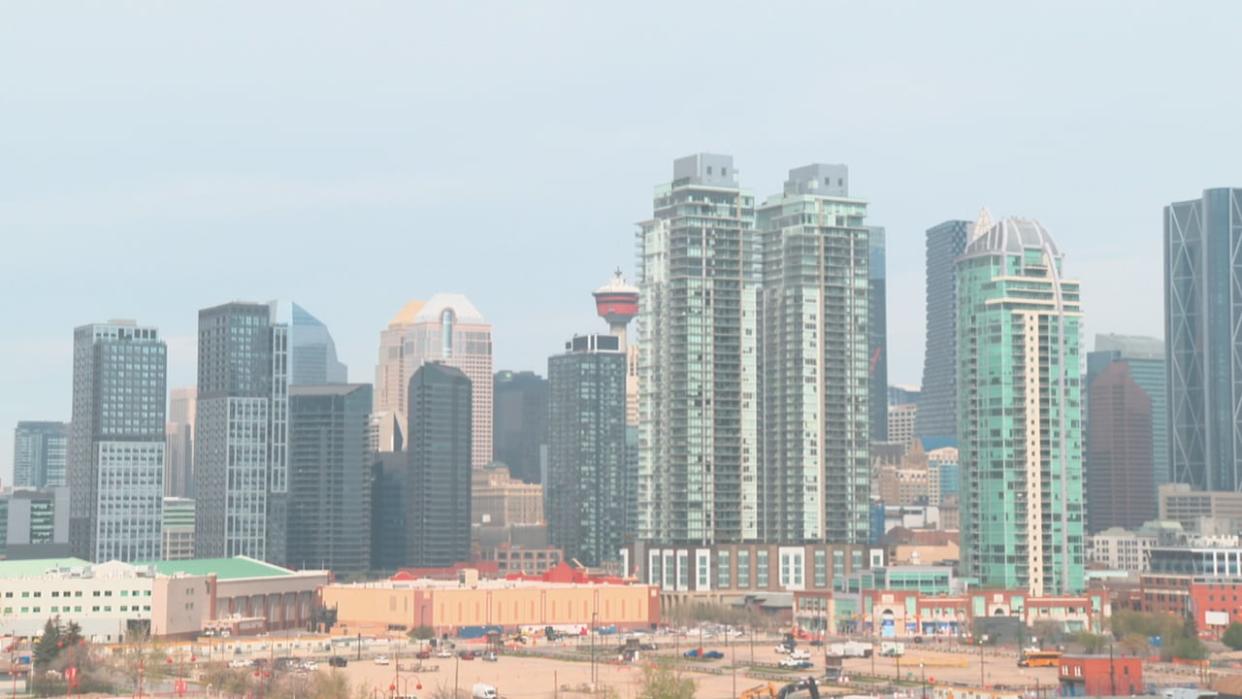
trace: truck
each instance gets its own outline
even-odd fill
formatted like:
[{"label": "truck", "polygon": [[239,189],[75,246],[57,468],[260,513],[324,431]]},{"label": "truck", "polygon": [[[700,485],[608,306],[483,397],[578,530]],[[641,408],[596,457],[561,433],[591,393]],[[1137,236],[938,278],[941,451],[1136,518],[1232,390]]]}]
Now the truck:
[{"label": "truck", "polygon": [[472,688],[472,699],[498,699],[498,695],[497,690],[494,686],[483,683],[475,683]]},{"label": "truck", "polygon": [[883,642],[881,645],[881,657],[899,657],[904,655],[904,644],[900,642]]},{"label": "truck", "polygon": [[872,644],[853,641],[839,642],[830,644],[826,650],[826,655],[830,657],[843,658],[863,658],[870,657],[873,652],[873,648]]}]

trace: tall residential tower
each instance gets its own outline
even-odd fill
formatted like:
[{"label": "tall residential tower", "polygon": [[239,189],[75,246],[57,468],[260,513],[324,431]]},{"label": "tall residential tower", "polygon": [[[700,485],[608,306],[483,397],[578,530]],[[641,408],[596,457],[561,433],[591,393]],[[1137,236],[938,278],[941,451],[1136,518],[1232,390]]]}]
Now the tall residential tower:
[{"label": "tall residential tower", "polygon": [[777,543],[821,542],[864,543],[868,540],[870,483],[870,401],[874,398],[876,334],[870,330],[876,307],[871,298],[875,275],[869,272],[875,245],[874,232],[865,225],[866,202],[849,198],[847,166],[816,164],[791,170],[782,194],[769,198],[757,211],[763,263],[759,310],[761,397],[760,421],[761,467],[759,474],[759,540]]},{"label": "tall residential tower", "polygon": [[957,386],[956,341],[957,312],[956,297],[957,259],[964,251],[974,224],[963,220],[949,220],[926,230],[926,270],[925,293],[926,317],[925,354],[921,389],[915,432],[920,437],[956,440],[958,426],[956,415]]},{"label": "tall residential tower", "polygon": [[66,465],[69,425],[63,422],[23,421],[17,424],[14,441],[13,486],[18,487],[41,488],[63,486],[66,482]]},{"label": "tall residential tower", "polygon": [[961,548],[966,574],[978,578],[981,587],[1024,588],[1032,595],[1073,593],[1083,588],[1084,532],[1079,332],[1080,316],[1079,283],[1062,277],[1062,256],[1048,232],[1035,220],[1008,218],[993,224],[983,214],[957,267],[958,335],[957,344],[959,433],[962,475]]},{"label": "tall residential tower", "polygon": [[639,483],[639,539],[706,544],[752,540],[758,535],[757,459],[756,270],[753,196],[740,188],[731,156],[703,153],[675,160],[672,182],[655,189],[652,218],[642,223],[638,235],[640,308],[638,325],[640,390]]}]

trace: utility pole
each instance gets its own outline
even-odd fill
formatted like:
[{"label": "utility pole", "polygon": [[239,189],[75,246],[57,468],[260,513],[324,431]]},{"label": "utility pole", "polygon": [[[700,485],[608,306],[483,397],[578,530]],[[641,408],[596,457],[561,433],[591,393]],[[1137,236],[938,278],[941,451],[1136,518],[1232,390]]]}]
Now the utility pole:
[{"label": "utility pole", "polygon": [[1115,675],[1114,654],[1114,648],[1113,643],[1110,642],[1109,647],[1109,665],[1110,687],[1110,692],[1113,697],[1117,696]]},{"label": "utility pole", "polygon": [[454,699],[457,698],[459,691],[459,677],[460,659],[460,655],[456,655],[455,658],[454,685]]},{"label": "utility pole", "polygon": [[980,673],[980,690],[984,689],[986,684],[985,680],[984,657],[984,649],[983,645],[986,640],[986,634],[980,634],[979,641],[979,651]]}]

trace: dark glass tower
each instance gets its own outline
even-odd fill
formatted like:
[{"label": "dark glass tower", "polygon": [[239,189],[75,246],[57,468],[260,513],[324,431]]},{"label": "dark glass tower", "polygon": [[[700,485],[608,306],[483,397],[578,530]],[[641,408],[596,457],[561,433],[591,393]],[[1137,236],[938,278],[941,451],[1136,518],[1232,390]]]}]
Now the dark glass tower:
[{"label": "dark glass tower", "polygon": [[1088,388],[1086,468],[1087,522],[1088,533],[1095,533],[1113,527],[1136,529],[1157,516],[1156,498],[1152,462],[1152,400],[1132,375],[1130,365],[1122,360],[1108,364],[1093,377]]},{"label": "dark glass tower", "polygon": [[956,440],[958,430],[956,405],[957,393],[956,337],[957,321],[956,261],[964,251],[974,223],[962,220],[949,220],[926,230],[926,329],[924,369],[915,432],[920,437]]},{"label": "dark glass tower", "polygon": [[545,508],[551,542],[563,549],[566,557],[593,566],[617,559],[626,534],[627,508],[626,385],[626,355],[617,336],[601,334],[575,337],[566,347],[566,352],[549,358],[549,451],[548,480],[545,490]]},{"label": "dark glass tower", "polygon": [[327,568],[338,574],[365,572],[370,567],[371,479],[372,458],[369,441],[369,425],[372,391],[368,383],[291,386],[289,403],[290,417],[289,455],[290,481],[288,563],[297,568]]},{"label": "dark glass tower", "polygon": [[528,483],[541,483],[542,454],[548,440],[548,382],[536,373],[528,371],[515,372],[506,370],[495,373],[493,395],[493,444],[494,460],[508,465],[512,476]]},{"label": "dark glass tower", "polygon": [[417,567],[439,567],[469,560],[471,536],[471,496],[472,388],[469,378],[459,369],[439,363],[425,363],[413,374],[409,386],[409,441],[407,446],[410,468],[407,521],[408,564]]},{"label": "dark glass tower", "polygon": [[1169,451],[1172,480],[1203,490],[1237,491],[1242,485],[1242,345],[1238,330],[1242,325],[1242,203],[1242,189],[1206,189],[1201,198],[1170,204],[1164,211],[1165,318],[1168,366]]}]

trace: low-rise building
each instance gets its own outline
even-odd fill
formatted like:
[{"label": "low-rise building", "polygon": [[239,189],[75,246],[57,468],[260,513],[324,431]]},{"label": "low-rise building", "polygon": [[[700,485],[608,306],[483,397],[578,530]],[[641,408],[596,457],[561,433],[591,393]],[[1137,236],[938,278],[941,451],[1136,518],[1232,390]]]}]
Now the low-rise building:
[{"label": "low-rise building", "polygon": [[163,503],[163,523],[162,528],[164,560],[188,560],[194,558],[195,527],[195,501],[189,498],[175,497],[165,497]]},{"label": "low-rise building", "polygon": [[338,631],[345,633],[367,633],[430,627],[438,633],[456,633],[467,627],[496,626],[508,629],[554,626],[615,626],[621,629],[647,629],[660,621],[658,591],[651,586],[615,580],[581,579],[577,582],[558,581],[567,566],[561,565],[541,579],[517,578],[482,580],[468,569],[456,580],[417,579],[330,585],[323,588],[321,595],[324,607],[335,611]]},{"label": "low-rise building", "polygon": [[1119,527],[1111,527],[1088,537],[1088,563],[1114,570],[1130,571],[1135,574],[1147,572],[1149,568],[1151,549],[1159,542],[1155,533],[1130,531]]},{"label": "low-rise building", "polygon": [[1059,695],[1064,697],[1101,696],[1113,697],[1138,696],[1146,693],[1146,686],[1143,680],[1143,662],[1141,658],[1110,655],[1065,655],[1058,660]]},{"label": "low-rise building", "polygon": [[69,492],[67,487],[60,486],[41,489],[18,488],[0,497],[0,555],[7,559],[26,559],[49,558],[69,555],[68,523],[69,519]]},{"label": "low-rise building", "polygon": [[887,562],[891,565],[925,566],[930,565],[952,564],[960,560],[959,533],[955,531],[912,529],[897,527],[885,534],[884,543]]},{"label": "low-rise building", "polygon": [[478,525],[505,526],[540,525],[544,523],[544,499],[543,486],[536,483],[528,483],[511,477],[509,467],[499,464],[473,468],[471,490],[471,523]]},{"label": "low-rise building", "polygon": [[1186,530],[1195,531],[1200,518],[1231,520],[1236,523],[1242,523],[1242,492],[1232,491],[1206,491],[1192,490],[1188,484],[1180,483],[1162,484],[1158,489],[1158,507],[1159,519],[1178,521]]}]

